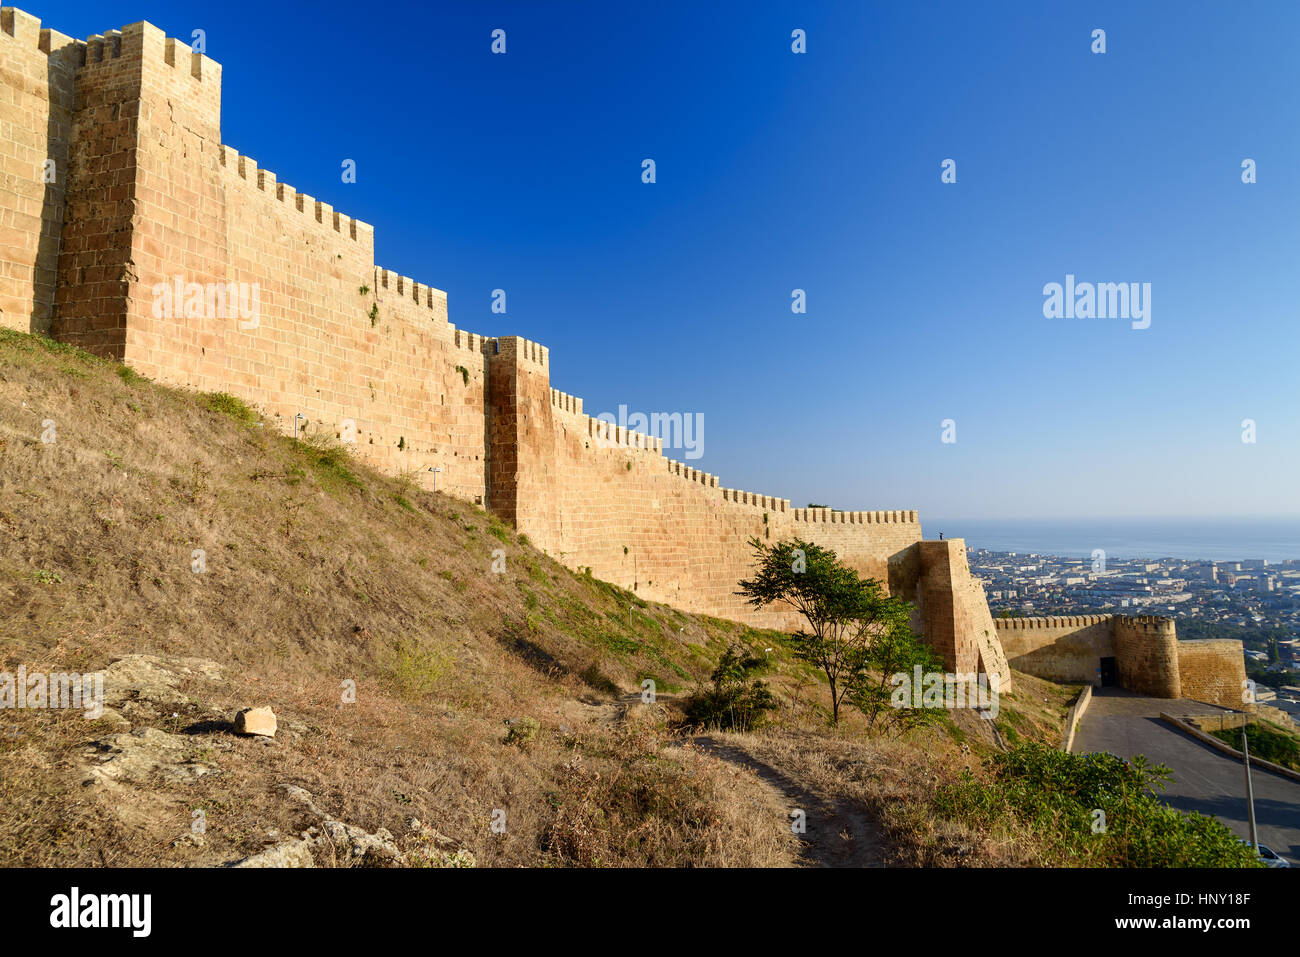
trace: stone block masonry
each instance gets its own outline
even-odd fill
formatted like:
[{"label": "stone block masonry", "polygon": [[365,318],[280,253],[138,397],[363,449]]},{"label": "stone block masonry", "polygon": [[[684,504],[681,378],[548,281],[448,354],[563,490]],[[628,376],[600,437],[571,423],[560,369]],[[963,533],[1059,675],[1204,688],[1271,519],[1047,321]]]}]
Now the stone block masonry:
[{"label": "stone block masonry", "polygon": [[[722,487],[717,477],[664,457],[661,441],[587,417],[580,398],[551,388],[548,349],[526,338],[485,338],[450,324],[445,293],[375,265],[373,228],[290,185],[221,141],[221,66],[143,21],[78,42],[43,27],[33,15],[0,7],[0,173],[0,322],[9,328],[50,334],[169,384],[232,393],[262,408],[270,424],[288,433],[298,419],[309,436],[354,443],[357,454],[389,473],[410,473],[448,493],[488,507],[558,559],[652,600],[760,626],[798,627],[794,614],[780,608],[752,609],[734,592],[752,570],[751,538],[772,542],[797,537],[834,549],[850,565],[918,605],[916,623],[955,670],[998,672],[1009,689],[1010,675],[979,583],[970,577],[962,541],[924,543],[916,511],[848,511],[791,508],[789,500]],[[255,289],[256,308],[246,315],[204,304],[203,291]]]}]

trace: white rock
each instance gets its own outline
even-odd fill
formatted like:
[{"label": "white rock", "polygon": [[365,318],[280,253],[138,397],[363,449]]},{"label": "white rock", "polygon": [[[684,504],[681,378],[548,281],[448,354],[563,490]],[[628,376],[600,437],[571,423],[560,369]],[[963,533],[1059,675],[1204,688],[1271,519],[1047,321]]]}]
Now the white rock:
[{"label": "white rock", "polygon": [[241,710],[234,718],[234,731],[239,734],[272,737],[276,734],[277,726],[276,716],[270,707],[261,707]]}]

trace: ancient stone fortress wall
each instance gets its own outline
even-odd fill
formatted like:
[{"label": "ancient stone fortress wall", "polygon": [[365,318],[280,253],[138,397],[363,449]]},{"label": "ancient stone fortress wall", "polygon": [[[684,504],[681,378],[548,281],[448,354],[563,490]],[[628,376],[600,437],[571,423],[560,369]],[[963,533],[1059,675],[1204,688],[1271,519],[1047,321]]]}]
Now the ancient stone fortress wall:
[{"label": "ancient stone fortress wall", "polygon": [[829,547],[858,571],[888,584],[892,593],[915,597],[921,528],[916,511],[842,512],[825,509],[792,509],[788,500],[719,486],[718,477],[665,457],[662,440],[586,415],[581,398],[550,388],[548,350],[527,340],[506,336],[489,359],[491,508],[516,523],[536,544],[572,566],[589,567],[595,576],[634,590],[638,595],[704,613],[773,627],[795,625],[798,617],[782,608],[752,609],[736,594],[737,582],[753,572],[752,537],[770,543],[797,537]]},{"label": "ancient stone fortress wall", "polygon": [[999,619],[995,622],[1001,642],[1013,668],[1050,680],[1096,683],[1102,657],[1115,657],[1119,686],[1144,694],[1170,698],[1184,697],[1232,708],[1243,708],[1244,656],[1240,640],[1178,641],[1175,620],[1157,616],[1086,615]]},{"label": "ancient stone fortress wall", "polygon": [[929,644],[942,656],[947,670],[962,674],[981,673],[998,676],[1000,690],[1011,690],[1010,666],[988,607],[981,583],[970,574],[965,542],[961,538],[920,542],[918,546],[920,577],[916,595],[917,606]]},{"label": "ancient stone fortress wall", "polygon": [[1158,697],[1174,698],[1183,697],[1179,672],[1179,653],[1175,622],[1171,619],[1152,616],[1128,617],[1117,616],[1114,620],[1116,655],[1120,685],[1137,692]]},{"label": "ancient stone fortress wall", "polygon": [[1116,656],[1113,617],[1109,615],[1073,616],[997,619],[996,624],[1003,648],[1013,667],[1040,677],[1059,682],[1096,682],[1101,658]]},{"label": "ancient stone fortress wall", "polygon": [[[144,22],[76,42],[18,10],[0,11],[0,99],[6,110],[0,130],[0,251],[0,321],[10,328],[42,332],[127,364],[162,382],[236,395],[264,409],[275,427],[354,442],[357,453],[387,472],[410,474],[451,494],[486,505],[564,563],[683,609],[769,626],[797,627],[797,616],[781,609],[754,610],[735,594],[738,581],[752,573],[751,537],[771,542],[798,537],[832,548],[853,567],[918,605],[916,621],[954,669],[998,671],[1010,679],[979,583],[970,576],[961,542],[923,543],[917,512],[792,509],[788,500],[722,487],[716,477],[665,457],[661,441],[586,416],[579,398],[551,389],[547,348],[518,337],[484,338],[449,323],[446,293],[375,266],[373,228],[298,190],[220,141],[221,66]],[[53,158],[56,175],[46,183],[45,160]]]}]

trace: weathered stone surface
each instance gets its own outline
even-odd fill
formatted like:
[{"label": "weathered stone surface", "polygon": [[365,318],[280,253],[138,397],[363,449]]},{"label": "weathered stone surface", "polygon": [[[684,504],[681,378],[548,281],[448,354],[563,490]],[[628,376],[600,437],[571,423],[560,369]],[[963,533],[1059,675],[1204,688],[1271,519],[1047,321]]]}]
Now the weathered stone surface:
[{"label": "weathered stone surface", "polygon": [[220,681],[223,673],[221,667],[211,660],[194,657],[172,657],[144,654],[125,656],[113,662],[104,670],[104,696],[106,706],[119,707],[129,700],[159,704],[170,703],[186,699],[181,685],[196,682]]},{"label": "weathered stone surface", "polygon": [[260,707],[256,708],[244,709],[236,714],[233,724],[236,733],[246,735],[274,737],[277,729],[276,716],[270,707]]},{"label": "weathered stone surface", "polygon": [[115,784],[119,783],[146,784],[159,780],[172,783],[190,783],[213,770],[212,766],[190,759],[191,743],[186,738],[151,728],[142,728],[130,733],[116,734],[91,742],[82,749],[88,775],[86,784]]},{"label": "weathered stone surface", "polygon": [[102,712],[98,720],[103,723],[112,730],[117,732],[128,731],[131,729],[131,722],[122,714],[114,709],[105,707]]},{"label": "weathered stone surface", "polygon": [[1242,641],[1229,639],[1178,640],[1177,645],[1177,659],[1182,697],[1242,710],[1250,703],[1245,700],[1246,676]]},{"label": "weathered stone surface", "polygon": [[231,863],[227,866],[238,868],[308,868],[316,866],[312,851],[313,841],[300,838],[282,842],[253,855]]}]

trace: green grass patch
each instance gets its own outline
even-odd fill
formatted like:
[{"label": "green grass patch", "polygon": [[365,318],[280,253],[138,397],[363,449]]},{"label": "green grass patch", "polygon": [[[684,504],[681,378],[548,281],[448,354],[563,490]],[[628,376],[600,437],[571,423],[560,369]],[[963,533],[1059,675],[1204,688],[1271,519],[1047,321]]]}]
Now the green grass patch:
[{"label": "green grass patch", "polygon": [[400,694],[409,700],[416,700],[424,698],[431,694],[451,668],[451,658],[440,651],[410,640],[402,640],[393,644],[387,658],[385,670]]},{"label": "green grass patch", "polygon": [[104,360],[75,346],[60,342],[43,335],[24,333],[10,329],[0,329],[0,345],[15,351],[30,353],[44,352],[52,355],[70,358],[87,365],[100,365]]},{"label": "green grass patch", "polygon": [[[1300,771],[1300,741],[1295,736],[1270,726],[1262,724],[1248,724],[1246,728],[1246,736],[1251,756]],[[1241,728],[1210,732],[1216,737],[1238,750],[1241,750]]]},{"label": "green grass patch", "polygon": [[227,416],[239,423],[246,426],[252,426],[257,420],[257,416],[254,410],[241,399],[231,394],[223,392],[213,392],[211,393],[199,393],[197,397],[200,404],[211,411]]},{"label": "green grass patch", "polygon": [[320,440],[304,440],[296,443],[295,447],[312,471],[318,482],[325,490],[334,493],[348,489],[361,489],[365,485],[352,470],[349,454],[342,446],[329,444]]},{"label": "green grass patch", "polygon": [[132,367],[124,363],[120,363],[116,365],[114,370],[117,376],[125,383],[130,386],[136,386],[149,382],[148,378],[135,371]]}]

